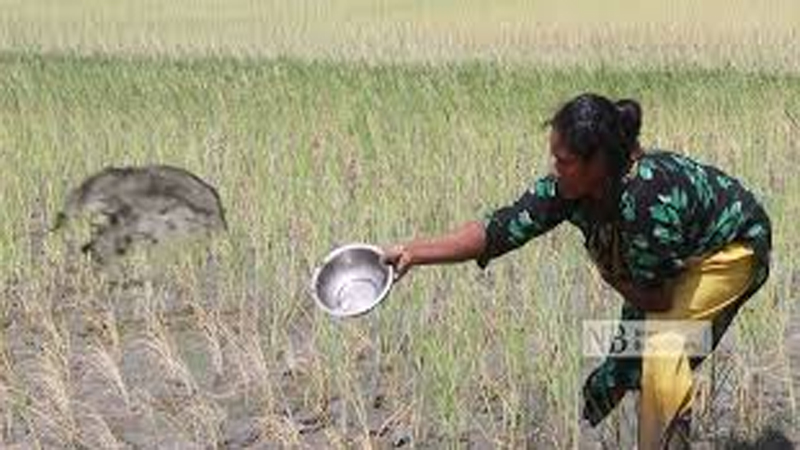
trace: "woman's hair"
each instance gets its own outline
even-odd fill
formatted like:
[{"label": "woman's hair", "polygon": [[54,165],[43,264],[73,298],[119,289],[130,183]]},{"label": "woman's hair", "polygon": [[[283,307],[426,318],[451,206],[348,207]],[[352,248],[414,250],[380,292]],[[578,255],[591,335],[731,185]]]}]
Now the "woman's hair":
[{"label": "woman's hair", "polygon": [[630,154],[639,146],[638,140],[642,117],[641,107],[635,100],[625,99],[614,102],[603,96],[591,93],[584,93],[574,98],[562,106],[547,123],[558,132],[569,150],[585,160],[589,160],[599,152],[604,153],[615,179],[619,178],[627,166]]}]

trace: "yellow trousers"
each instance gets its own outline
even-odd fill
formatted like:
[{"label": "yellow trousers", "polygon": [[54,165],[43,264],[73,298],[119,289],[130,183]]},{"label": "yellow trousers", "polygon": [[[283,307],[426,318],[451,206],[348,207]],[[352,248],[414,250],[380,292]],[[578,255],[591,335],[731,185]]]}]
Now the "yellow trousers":
[{"label": "yellow trousers", "polygon": [[641,399],[639,415],[639,450],[660,449],[666,446],[673,420],[689,410],[693,394],[692,374],[689,359],[685,346],[687,337],[678,326],[671,328],[663,321],[711,321],[725,309],[734,305],[748,289],[753,281],[756,262],[755,254],[748,246],[734,243],[690,266],[674,283],[673,305],[665,312],[646,312],[645,327],[648,322],[658,324],[654,331],[646,333],[642,358]]}]

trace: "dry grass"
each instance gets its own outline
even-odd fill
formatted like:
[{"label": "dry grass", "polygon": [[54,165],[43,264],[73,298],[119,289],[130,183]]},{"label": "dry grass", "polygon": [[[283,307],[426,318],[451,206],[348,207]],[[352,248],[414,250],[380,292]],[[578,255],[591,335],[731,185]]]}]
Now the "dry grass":
[{"label": "dry grass", "polygon": [[600,63],[626,67],[690,65],[708,67],[729,64],[741,69],[800,70],[800,52],[796,43],[800,38],[800,4],[792,0],[730,0],[641,2],[633,0],[562,2],[543,0],[493,2],[485,0],[423,2],[346,0],[325,2],[309,1],[198,0],[193,2],[115,1],[1,0],[0,5],[0,49],[91,53],[95,52],[135,54],[197,55],[201,54],[358,59],[376,62],[419,61],[435,62],[486,59],[528,64],[595,66]]},{"label": "dry grass", "polygon": [[[645,143],[689,153],[739,176],[763,198],[773,219],[776,262],[770,282],[741,314],[718,354],[698,373],[696,440],[709,442],[732,432],[752,441],[769,424],[797,431],[800,408],[800,269],[791,256],[800,251],[796,227],[800,185],[792,164],[800,158],[800,55],[797,47],[800,3],[792,0],[713,0],[572,2],[568,9],[553,1],[347,2],[209,0],[189,2],[0,0],[0,177],[0,446],[11,448],[273,448],[383,448],[387,446],[505,448],[625,447],[633,441],[632,402],[595,430],[582,429],[578,421],[581,376],[595,363],[581,358],[580,325],[583,318],[614,318],[619,304],[588,265],[576,232],[564,227],[481,271],[469,265],[415,271],[374,313],[354,321],[334,321],[315,310],[306,289],[313,265],[334,245],[349,241],[383,243],[442,231],[516,197],[534,176],[546,170],[545,131],[539,125],[558,103],[584,89],[640,99],[645,107]],[[99,271],[77,253],[75,241],[89,231],[79,226],[67,235],[47,232],[68,189],[104,166],[160,162],[185,167],[218,186],[227,208],[231,232],[208,244],[196,243],[137,253],[118,266]]]},{"label": "dry grass", "polygon": [[[685,151],[741,177],[764,198],[774,220],[777,260],[771,281],[742,314],[725,349],[699,376],[698,439],[710,439],[733,429],[749,437],[771,422],[788,427],[797,415],[797,389],[790,376],[798,364],[789,313],[797,309],[798,267],[790,257],[800,245],[796,233],[798,179],[792,175],[800,133],[785,112],[800,110],[800,81],[795,77],[707,71],[522,70],[484,63],[454,67],[369,67],[353,64],[245,61],[230,59],[175,61],[5,55],[0,63],[0,193],[0,272],[3,278],[0,377],[0,434],[5,445],[56,447],[69,443],[90,448],[232,448],[273,444],[318,448],[378,447],[409,442],[421,448],[476,446],[565,448],[593,441],[615,446],[631,436],[632,420],[620,413],[591,434],[577,422],[581,376],[593,363],[580,358],[580,320],[614,316],[619,304],[588,266],[575,232],[564,228],[499,261],[485,274],[470,265],[419,270],[399,285],[385,304],[366,318],[338,323],[316,311],[305,290],[312,267],[335,244],[353,240],[381,243],[441,231],[514,198],[545,165],[543,118],[564,98],[583,88],[640,98],[646,107],[645,142]],[[208,245],[171,246],[153,255],[141,253],[117,268],[99,272],[75,254],[73,236],[45,233],[69,186],[105,165],[156,162],[185,166],[218,186],[229,212],[231,232]]]}]

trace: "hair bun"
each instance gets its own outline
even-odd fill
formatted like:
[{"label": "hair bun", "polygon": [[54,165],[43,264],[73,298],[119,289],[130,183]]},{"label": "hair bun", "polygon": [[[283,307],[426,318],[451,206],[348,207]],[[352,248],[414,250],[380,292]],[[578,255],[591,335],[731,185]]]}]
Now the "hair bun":
[{"label": "hair bun", "polygon": [[618,112],[622,131],[626,141],[631,144],[635,143],[638,139],[641,127],[642,115],[642,109],[637,101],[630,99],[623,99],[615,102]]}]

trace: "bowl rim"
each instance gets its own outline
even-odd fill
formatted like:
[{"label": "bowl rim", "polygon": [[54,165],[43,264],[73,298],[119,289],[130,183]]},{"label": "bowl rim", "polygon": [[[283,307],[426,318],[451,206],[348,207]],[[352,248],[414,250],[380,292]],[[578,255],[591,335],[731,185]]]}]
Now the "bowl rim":
[{"label": "bowl rim", "polygon": [[381,291],[367,307],[353,312],[346,312],[331,308],[319,298],[317,287],[322,270],[333,260],[345,252],[356,249],[361,250],[368,250],[376,253],[380,259],[384,254],[383,250],[379,247],[375,245],[359,242],[347,244],[337,247],[328,253],[323,260],[314,270],[311,280],[310,288],[312,296],[317,306],[330,315],[337,317],[355,317],[363,314],[369,311],[379,304],[388,294],[394,282],[394,266],[386,264],[384,266],[387,271],[387,281],[384,285]]}]

